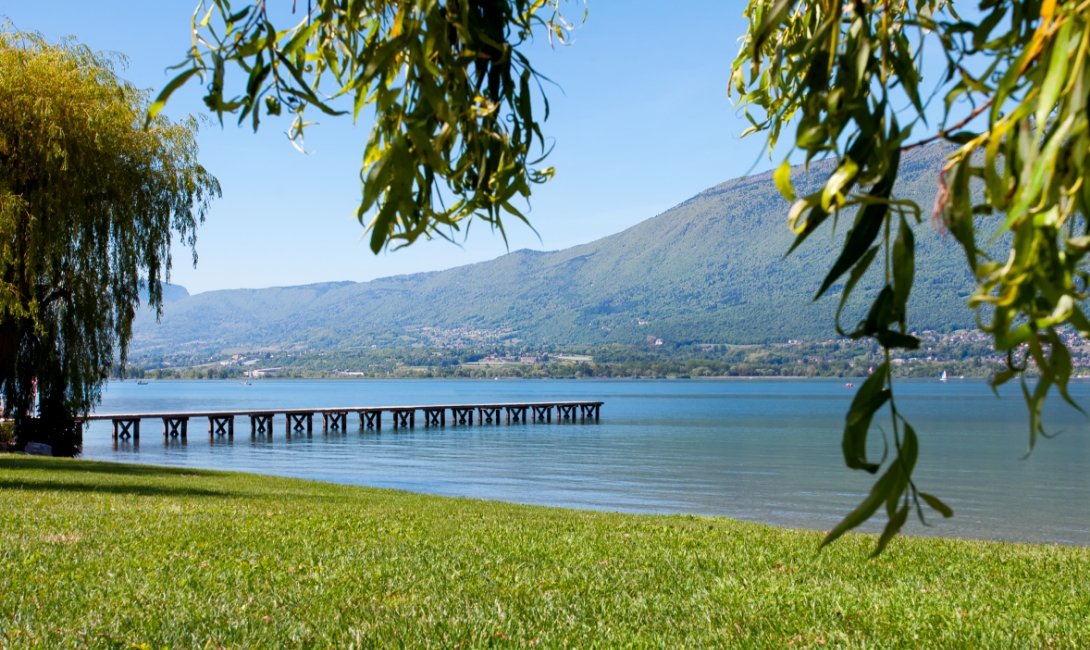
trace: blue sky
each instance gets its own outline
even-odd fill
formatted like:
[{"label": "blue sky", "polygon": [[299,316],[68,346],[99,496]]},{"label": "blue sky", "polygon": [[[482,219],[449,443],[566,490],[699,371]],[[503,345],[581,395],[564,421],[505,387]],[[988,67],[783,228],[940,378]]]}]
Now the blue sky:
[{"label": "blue sky", "polygon": [[[658,2],[627,0],[589,0],[589,17],[570,47],[550,48],[544,38],[529,50],[536,67],[560,86],[547,89],[553,111],[544,131],[557,142],[549,163],[558,168],[555,180],[534,190],[530,218],[540,237],[516,221],[507,229],[511,249],[558,250],[615,233],[661,212],[704,189],[749,171],[770,168],[761,137],[737,139],[747,125],[732,107],[726,93],[730,65],[745,27],[741,0]],[[232,122],[207,127],[200,135],[201,161],[220,179],[225,192],[198,233],[199,266],[191,268],[187,249],[176,250],[172,279],[193,293],[226,288],[279,286],[342,280],[362,281],[390,275],[442,269],[504,255],[503,239],[476,223],[462,247],[438,240],[374,256],[353,213],[359,201],[359,167],[369,125],[323,116],[307,134],[308,155],[295,151],[284,135],[288,122],[265,121],[257,134]],[[172,76],[166,68],[182,59],[189,44],[189,21],[197,0],[113,0],[107,3],[65,0],[19,0],[0,9],[21,30],[42,32],[50,41],[69,34],[96,50],[117,51],[129,56],[129,66],[121,75],[138,85],[158,91]],[[193,84],[170,102],[166,111],[172,118],[201,111],[199,88]],[[582,7],[570,2],[574,15]]]}]

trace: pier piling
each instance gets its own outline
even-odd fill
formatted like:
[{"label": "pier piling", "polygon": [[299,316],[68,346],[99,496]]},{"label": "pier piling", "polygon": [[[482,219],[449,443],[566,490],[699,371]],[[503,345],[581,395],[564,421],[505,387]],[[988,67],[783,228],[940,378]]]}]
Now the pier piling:
[{"label": "pier piling", "polygon": [[268,434],[271,439],[273,431],[273,414],[251,413],[249,416],[251,423],[251,434],[253,438],[258,434]]},{"label": "pier piling", "polygon": [[336,430],[343,431],[347,429],[346,421],[347,415],[347,411],[334,411],[330,412],[323,412],[323,433],[332,430]]},{"label": "pier piling", "polygon": [[233,439],[234,426],[234,415],[208,415],[208,429],[210,440],[217,436],[226,436]]},{"label": "pier piling", "polygon": [[187,437],[187,428],[189,417],[181,417],[165,416],[162,418],[163,424],[163,430],[164,440],[171,438],[176,438],[180,437],[184,441]]},{"label": "pier piling", "polygon": [[314,413],[309,411],[286,412],[286,432],[289,437],[292,432],[301,432],[305,430],[308,434],[313,433],[313,417]]},{"label": "pier piling", "polygon": [[361,429],[368,428],[381,429],[382,415],[382,410],[361,410],[359,412]]}]

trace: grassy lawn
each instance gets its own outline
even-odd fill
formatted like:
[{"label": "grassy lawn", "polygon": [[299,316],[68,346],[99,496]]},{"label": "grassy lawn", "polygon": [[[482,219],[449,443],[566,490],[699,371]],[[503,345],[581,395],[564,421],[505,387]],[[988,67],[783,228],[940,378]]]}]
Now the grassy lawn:
[{"label": "grassy lawn", "polygon": [[819,532],[780,529],[719,518],[611,514],[454,499],[243,474],[5,456],[0,467],[0,647],[253,647],[498,646],[833,647],[1090,647],[1090,549],[910,538],[896,539],[880,560],[866,560],[874,538],[851,535],[819,555]]}]

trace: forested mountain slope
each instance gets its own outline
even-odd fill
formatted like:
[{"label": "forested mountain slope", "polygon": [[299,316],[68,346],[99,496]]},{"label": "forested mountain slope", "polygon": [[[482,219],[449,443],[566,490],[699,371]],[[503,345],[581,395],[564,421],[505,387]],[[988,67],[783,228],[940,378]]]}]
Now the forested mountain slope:
[{"label": "forested mountain slope", "polygon": [[[521,339],[528,344],[642,343],[652,337],[667,342],[744,343],[832,337],[837,293],[815,304],[810,301],[838,251],[839,236],[850,226],[850,216],[842,217],[835,242],[826,228],[789,257],[783,257],[794,238],[786,223],[787,205],[767,173],[722,183],[653,218],[617,234],[580,246],[556,252],[517,251],[487,262],[436,272],[392,277],[364,283],[347,282],[255,290],[226,290],[199,294],[166,304],[161,325],[144,313],[136,325],[133,349],[136,353],[269,347],[342,348],[420,343],[444,344],[487,335]],[[928,146],[905,154],[897,196],[914,199],[925,209],[924,222],[917,227],[917,282],[911,298],[910,325],[920,329],[949,330],[973,325],[973,315],[964,305],[971,285],[964,258],[953,239],[935,232],[929,221],[943,149]],[[795,169],[796,190],[805,193],[832,168],[826,161],[812,164],[812,178]],[[858,308],[844,320],[849,328],[861,315]]]}]

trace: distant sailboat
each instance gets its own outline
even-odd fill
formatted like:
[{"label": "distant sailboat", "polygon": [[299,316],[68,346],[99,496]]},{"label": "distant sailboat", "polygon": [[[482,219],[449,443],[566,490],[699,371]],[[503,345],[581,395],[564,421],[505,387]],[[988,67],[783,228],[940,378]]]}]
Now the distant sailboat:
[{"label": "distant sailboat", "polygon": [[939,380],[942,382],[946,382],[948,378],[947,376],[947,372],[944,370],[941,374]]}]

